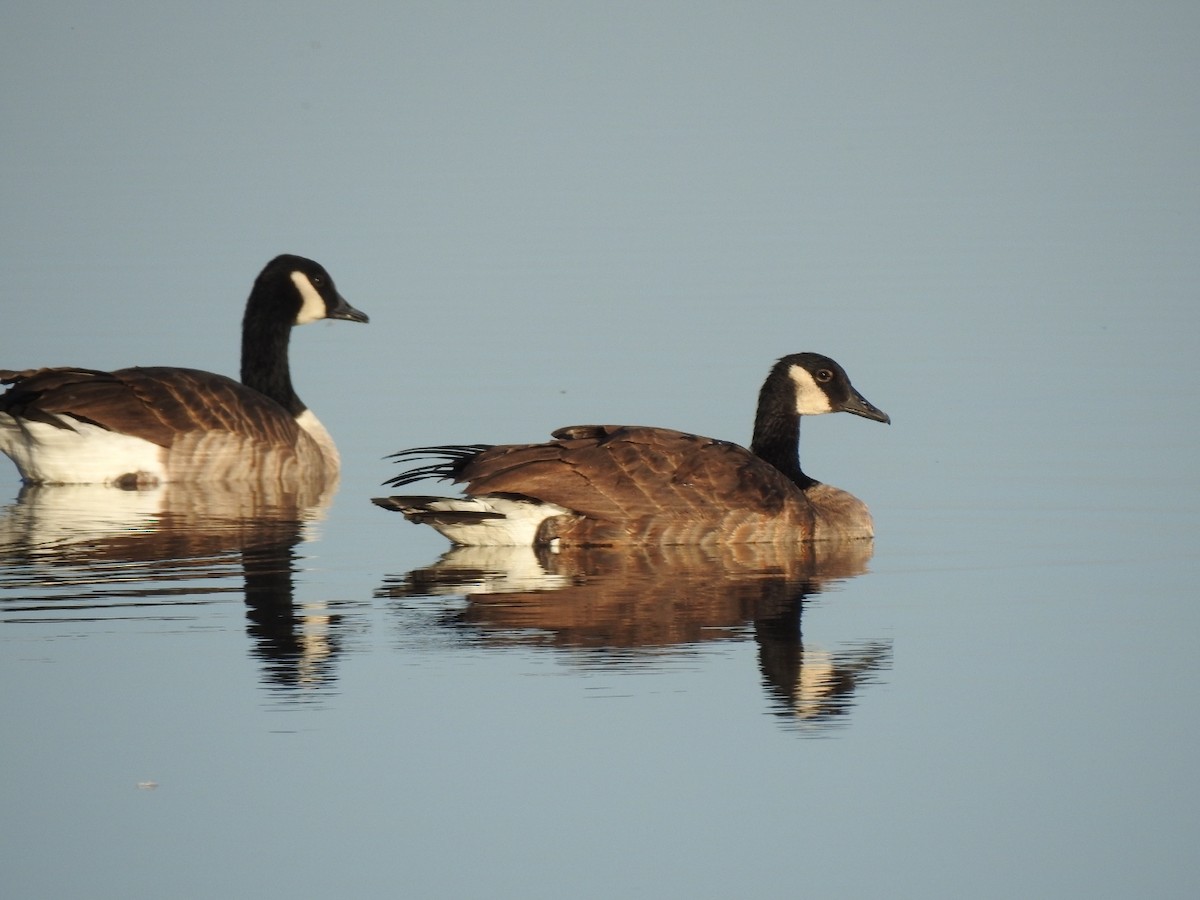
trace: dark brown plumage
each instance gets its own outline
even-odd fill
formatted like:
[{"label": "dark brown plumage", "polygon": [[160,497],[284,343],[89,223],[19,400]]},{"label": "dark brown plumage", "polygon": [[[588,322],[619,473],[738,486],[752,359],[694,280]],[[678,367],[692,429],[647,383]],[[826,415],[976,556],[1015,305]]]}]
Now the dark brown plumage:
[{"label": "dark brown plumage", "polygon": [[871,537],[874,525],[865,504],[846,492],[815,481],[800,470],[797,453],[800,414],[844,411],[885,422],[890,420],[854,390],[840,365],[818,354],[795,354],[779,361],[761,389],[753,452],[735,444],[667,429],[637,426],[573,426],[556,431],[551,442],[527,445],[416,448],[396,454],[400,459],[431,459],[435,461],[408,470],[387,483],[398,487],[431,477],[463,484],[467,499],[399,496],[375,499],[377,505],[404,513],[410,520],[429,524],[459,544],[519,543],[581,545],[783,542]]}]

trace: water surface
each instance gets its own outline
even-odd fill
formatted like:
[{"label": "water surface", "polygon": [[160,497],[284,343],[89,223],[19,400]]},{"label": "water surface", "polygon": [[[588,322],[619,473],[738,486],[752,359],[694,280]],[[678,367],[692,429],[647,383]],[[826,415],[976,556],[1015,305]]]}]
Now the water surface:
[{"label": "water surface", "polygon": [[[0,29],[3,288],[0,367],[182,365],[236,375],[241,306],[261,265],[281,251],[318,258],[371,325],[298,328],[291,345],[296,389],[338,440],[342,486],[331,498],[21,490],[14,469],[0,459],[0,894],[10,897],[725,897],[821,894],[854,897],[1198,897],[1200,780],[1195,775],[1200,498],[1194,390],[1200,206],[1196,3],[954,7],[823,4],[295,4],[292,8],[16,2]],[[878,537],[856,555],[660,554],[468,558],[435,534],[369,504],[395,470],[385,453],[430,444],[543,440],[556,427],[597,422],[659,425],[746,443],[758,388],[775,358],[803,350],[832,355],[894,425],[828,415],[803,423],[804,469],[870,504]]]}]

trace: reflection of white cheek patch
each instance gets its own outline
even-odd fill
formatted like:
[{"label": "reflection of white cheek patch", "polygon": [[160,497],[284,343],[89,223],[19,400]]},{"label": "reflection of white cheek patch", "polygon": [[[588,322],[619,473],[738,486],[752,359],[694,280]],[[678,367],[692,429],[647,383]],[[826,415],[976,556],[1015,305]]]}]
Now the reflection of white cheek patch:
[{"label": "reflection of white cheek patch", "polygon": [[828,413],[833,411],[825,391],[818,385],[809,371],[801,366],[793,365],[789,371],[789,375],[796,387],[797,412],[802,415],[814,415]]},{"label": "reflection of white cheek patch", "polygon": [[302,304],[295,323],[296,325],[306,324],[326,317],[326,305],[324,300],[305,274],[295,270],[291,275],[291,279],[302,297]]}]

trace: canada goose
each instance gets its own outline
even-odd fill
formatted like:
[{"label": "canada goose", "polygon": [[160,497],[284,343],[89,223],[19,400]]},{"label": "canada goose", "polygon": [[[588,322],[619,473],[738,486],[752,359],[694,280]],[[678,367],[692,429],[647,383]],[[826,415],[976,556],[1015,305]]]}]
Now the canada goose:
[{"label": "canada goose", "polygon": [[865,504],[847,492],[819,483],[802,472],[798,459],[799,417],[841,411],[888,423],[891,419],[855,391],[840,364],[817,353],[787,355],[775,364],[761,389],[750,451],[732,443],[661,428],[600,425],[570,426],[553,432],[554,441],[528,445],[480,445],[423,447],[398,452],[395,458],[433,460],[385,482],[398,487],[431,477],[465,484],[466,499],[397,495],[372,500],[381,507],[401,512],[411,521],[430,525],[458,545],[587,545],[782,542],[872,537],[873,522]]},{"label": "canada goose", "polygon": [[0,398],[0,449],[14,461],[25,483],[109,483],[132,489],[167,482],[336,480],[340,458],[330,435],[294,392],[290,376],[288,346],[292,326],[330,318],[366,323],[369,317],[349,305],[340,295],[327,271],[314,260],[283,254],[267,264],[255,282],[244,310],[240,383],[218,374],[186,368],[136,367],[107,372],[76,368],[47,368],[18,371],[0,370],[0,383],[12,385]]}]

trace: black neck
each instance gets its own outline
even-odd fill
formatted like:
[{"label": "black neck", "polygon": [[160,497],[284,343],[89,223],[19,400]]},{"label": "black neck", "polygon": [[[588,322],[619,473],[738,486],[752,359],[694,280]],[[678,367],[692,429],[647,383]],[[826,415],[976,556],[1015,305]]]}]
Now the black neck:
[{"label": "black neck", "polygon": [[786,375],[781,379],[773,376],[764,384],[760,393],[752,440],[750,449],[753,453],[779,470],[802,489],[808,488],[817,482],[802,472],[798,455],[800,416],[795,410],[795,391]]},{"label": "black neck", "polygon": [[292,323],[268,315],[269,310],[258,309],[252,299],[247,307],[243,324],[241,368],[241,380],[244,385],[263,394],[280,404],[293,416],[297,416],[306,409],[295,392],[291,382],[288,352]]}]

